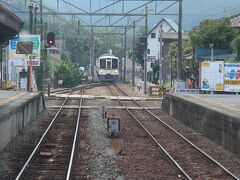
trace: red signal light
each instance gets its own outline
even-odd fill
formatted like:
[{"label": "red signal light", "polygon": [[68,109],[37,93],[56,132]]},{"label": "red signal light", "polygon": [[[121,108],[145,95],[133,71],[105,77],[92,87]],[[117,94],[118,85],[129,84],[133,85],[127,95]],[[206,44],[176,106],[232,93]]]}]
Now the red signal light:
[{"label": "red signal light", "polygon": [[47,45],[50,46],[54,46],[55,44],[55,34],[53,32],[49,32],[47,35]]}]

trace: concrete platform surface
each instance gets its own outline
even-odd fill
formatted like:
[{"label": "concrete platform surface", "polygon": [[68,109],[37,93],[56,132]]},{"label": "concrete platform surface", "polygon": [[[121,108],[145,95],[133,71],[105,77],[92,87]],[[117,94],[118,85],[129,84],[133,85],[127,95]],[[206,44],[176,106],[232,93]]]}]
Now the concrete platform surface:
[{"label": "concrete platform surface", "polygon": [[0,118],[11,111],[13,109],[14,109],[23,104],[34,97],[39,95],[39,93],[32,93],[17,91],[10,91],[0,90]]},{"label": "concrete platform surface", "polygon": [[13,139],[31,122],[35,120],[37,120],[44,116],[45,109],[45,103],[43,95],[44,94],[40,92],[38,93],[32,93],[13,91],[0,91],[0,151]]},{"label": "concrete platform surface", "polygon": [[208,94],[172,94],[175,96],[180,97],[188,101],[198,104],[207,108],[213,109],[217,111],[219,111],[223,113],[229,114],[230,112],[231,116],[234,116],[240,118],[240,95],[232,95]]}]

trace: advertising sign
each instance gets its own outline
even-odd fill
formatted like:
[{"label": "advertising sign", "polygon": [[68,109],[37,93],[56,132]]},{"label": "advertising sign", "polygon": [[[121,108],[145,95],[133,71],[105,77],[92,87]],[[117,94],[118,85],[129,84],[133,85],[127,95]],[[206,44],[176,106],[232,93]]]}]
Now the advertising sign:
[{"label": "advertising sign", "polygon": [[222,61],[215,61],[213,62],[207,61],[203,62],[202,61],[201,68],[201,90],[212,91],[223,91],[224,89],[224,71],[223,73],[224,67],[224,62]]},{"label": "advertising sign", "polygon": [[235,92],[240,92],[240,63],[225,63],[224,66],[224,91]]},{"label": "advertising sign", "polygon": [[[9,41],[9,64],[19,66],[25,66],[26,63],[29,67],[29,65],[32,64],[32,66],[40,66],[40,45],[41,47],[40,40],[40,35],[19,35],[19,37],[15,39]],[[32,42],[33,44],[33,49],[32,54],[18,54],[16,53],[17,43],[19,42]]]}]

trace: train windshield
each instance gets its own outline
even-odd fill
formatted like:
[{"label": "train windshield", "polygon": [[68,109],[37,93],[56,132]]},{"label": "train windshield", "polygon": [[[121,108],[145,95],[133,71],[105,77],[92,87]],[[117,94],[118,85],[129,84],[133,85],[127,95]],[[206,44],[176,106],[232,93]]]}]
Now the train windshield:
[{"label": "train windshield", "polygon": [[114,58],[112,60],[112,69],[117,69],[118,67],[118,59]]},{"label": "train windshield", "polygon": [[107,69],[111,69],[111,61],[107,61]]},{"label": "train windshield", "polygon": [[101,68],[105,69],[106,67],[106,59],[104,58],[102,59],[100,59],[100,68]]}]

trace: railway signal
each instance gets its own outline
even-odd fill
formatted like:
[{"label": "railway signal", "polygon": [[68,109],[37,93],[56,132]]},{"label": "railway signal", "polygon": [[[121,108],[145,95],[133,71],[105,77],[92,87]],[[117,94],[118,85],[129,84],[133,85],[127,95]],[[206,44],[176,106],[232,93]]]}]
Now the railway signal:
[{"label": "railway signal", "polygon": [[55,34],[53,32],[49,32],[47,35],[47,46],[54,46],[55,44]]}]

